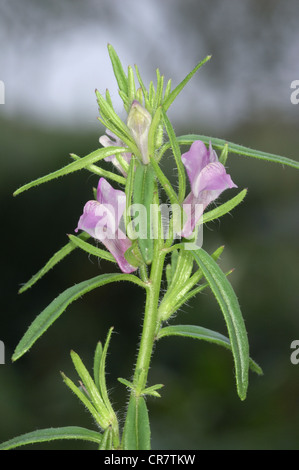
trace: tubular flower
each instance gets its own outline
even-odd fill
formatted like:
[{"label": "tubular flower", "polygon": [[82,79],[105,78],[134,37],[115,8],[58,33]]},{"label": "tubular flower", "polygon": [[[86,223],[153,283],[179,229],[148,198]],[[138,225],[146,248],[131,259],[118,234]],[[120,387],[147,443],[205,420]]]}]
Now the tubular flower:
[{"label": "tubular flower", "polygon": [[124,255],[131,245],[131,241],[126,236],[120,229],[119,226],[126,204],[126,197],[124,192],[120,190],[115,190],[103,177],[99,181],[97,191],[97,200],[92,200],[87,202],[84,207],[83,213],[80,218],[77,227],[75,231],[82,230],[86,232],[94,238],[102,242],[114,257],[123,273],[131,273],[137,269],[129,264]]},{"label": "tubular flower", "polygon": [[229,174],[227,174],[225,168],[218,160],[217,153],[212,149],[211,141],[208,150],[203,142],[198,140],[193,143],[188,151],[182,155],[182,160],[187,172],[191,187],[191,191],[183,203],[183,208],[188,216],[187,220],[180,235],[186,238],[190,237],[196,225],[199,221],[206,207],[213,201],[218,198],[223,191],[229,188],[237,187],[233,182]]},{"label": "tubular flower", "polygon": [[[106,129],[106,134],[108,135],[104,135],[99,138],[99,141],[103,147],[114,146],[125,147],[125,144],[112,132],[108,129]],[[103,159],[108,162],[112,162],[117,169],[125,176],[127,176],[125,171],[117,159],[116,155],[112,155],[105,158]],[[129,164],[130,162],[131,157],[131,153],[122,153],[121,155],[125,162]]]}]

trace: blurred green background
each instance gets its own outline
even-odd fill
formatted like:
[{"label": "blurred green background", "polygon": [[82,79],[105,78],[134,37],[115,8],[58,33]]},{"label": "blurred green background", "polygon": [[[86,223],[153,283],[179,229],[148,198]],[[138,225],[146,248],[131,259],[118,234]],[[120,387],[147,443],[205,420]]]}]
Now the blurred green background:
[{"label": "blurred green background", "polygon": [[[110,326],[114,326],[107,368],[111,397],[122,417],[129,397],[117,377],[130,378],[140,335],[144,298],[140,288],[126,284],[111,285],[88,294],[73,304],[23,358],[12,365],[10,358],[16,345],[35,316],[64,289],[100,273],[114,270],[110,264],[96,260],[77,250],[26,293],[18,296],[17,291],[67,240],[66,233],[73,233],[84,204],[90,197],[98,178],[86,172],[81,172],[31,190],[16,198],[12,198],[13,191],[23,184],[68,163],[70,151],[83,156],[98,147],[98,139],[104,130],[98,121],[94,89],[110,90],[117,107],[119,102],[106,47],[109,41],[118,52],[124,65],[137,63],[147,84],[155,75],[156,67],[176,84],[207,54],[213,54],[212,61],[200,71],[168,112],[177,134],[192,133],[211,135],[299,160],[299,105],[290,104],[291,82],[299,78],[299,51],[298,10],[296,1],[178,0],[73,1],[65,0],[46,2],[13,0],[2,2],[0,8],[1,45],[0,78],[5,84],[5,104],[0,105],[1,199],[1,304],[0,339],[5,342],[6,364],[0,366],[0,441],[40,428],[73,425],[94,428],[92,420],[61,380],[60,369],[76,381],[69,353],[74,348],[90,369],[97,340],[104,340]],[[299,338],[299,217],[299,171],[232,155],[228,159],[229,172],[239,188],[248,187],[248,197],[233,213],[205,227],[204,246],[210,252],[222,244],[226,246],[221,262],[222,269],[236,268],[230,279],[239,298],[249,335],[251,355],[264,369],[264,377],[251,376],[247,401],[241,403],[237,396],[231,355],[218,347],[188,339],[166,338],[156,345],[150,372],[150,383],[165,383],[161,399],[149,399],[153,449],[299,449],[299,367],[290,363],[291,342]],[[218,306],[206,290],[181,310],[173,322],[201,325],[227,334]],[[66,441],[61,444],[39,445],[33,449],[75,449],[77,445]],[[173,163],[167,159],[169,175]],[[81,443],[79,448],[90,449],[89,445]],[[223,194],[222,201],[233,195]]]}]

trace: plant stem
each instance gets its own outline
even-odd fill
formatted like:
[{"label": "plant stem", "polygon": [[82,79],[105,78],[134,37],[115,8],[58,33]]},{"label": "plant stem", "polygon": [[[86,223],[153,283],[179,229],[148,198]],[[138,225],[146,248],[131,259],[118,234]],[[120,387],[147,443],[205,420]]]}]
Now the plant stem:
[{"label": "plant stem", "polygon": [[165,254],[160,252],[154,254],[154,258],[151,271],[147,293],[143,327],[142,334],[138,356],[135,371],[133,383],[134,383],[135,394],[138,396],[146,386],[148,371],[150,363],[157,325],[158,304]]},{"label": "plant stem", "polygon": [[[146,385],[148,373],[155,337],[155,333],[157,328],[158,316],[158,307],[164,263],[166,253],[163,249],[164,243],[162,236],[162,230],[161,217],[159,217],[158,228],[158,236],[154,243],[154,252],[150,275],[148,282],[145,310],[142,334],[135,370],[133,382],[134,384],[134,392],[136,396],[139,396]],[[157,191],[155,197],[155,202],[159,201]]]},{"label": "plant stem", "polygon": [[146,387],[150,363],[158,325],[158,308],[163,270],[165,258],[167,254],[167,250],[165,250],[161,215],[159,202],[158,189],[156,184],[153,198],[153,202],[158,206],[157,217],[153,222],[155,237],[154,241],[153,252],[153,259],[149,277],[145,276],[145,272],[140,273],[146,286],[146,301],[142,332],[133,380],[133,386],[131,390],[131,395],[123,433],[121,447],[130,450],[142,450],[150,448],[150,427],[147,410],[143,396]]}]

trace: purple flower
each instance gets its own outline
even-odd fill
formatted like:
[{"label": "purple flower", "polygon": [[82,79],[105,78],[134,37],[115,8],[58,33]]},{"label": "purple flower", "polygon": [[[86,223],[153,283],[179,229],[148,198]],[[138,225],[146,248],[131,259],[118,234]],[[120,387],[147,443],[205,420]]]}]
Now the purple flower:
[{"label": "purple flower", "polygon": [[131,245],[131,241],[126,236],[119,228],[120,221],[126,206],[126,197],[124,192],[120,190],[115,190],[103,177],[99,181],[97,191],[97,200],[92,200],[87,202],[84,207],[83,213],[80,218],[77,227],[75,231],[82,230],[86,232],[94,238],[101,241],[114,257],[123,273],[131,273],[137,269],[129,264],[124,255]]},{"label": "purple flower", "polygon": [[186,169],[189,179],[191,187],[191,191],[183,203],[183,207],[188,216],[187,220],[180,235],[186,238],[190,237],[195,227],[202,215],[206,207],[213,201],[218,198],[223,191],[229,188],[237,187],[233,182],[229,174],[227,174],[225,168],[218,160],[217,154],[212,148],[211,141],[208,150],[203,142],[198,140],[193,143],[188,151],[182,155],[182,161]]},{"label": "purple flower", "polygon": [[[108,129],[106,129],[106,135],[100,136],[99,140],[103,147],[114,146],[124,147],[126,146],[121,139],[120,139],[112,132]],[[120,163],[118,161],[115,155],[111,155],[103,159],[108,162],[112,162],[117,169],[125,176],[127,176],[125,171],[122,167]],[[129,164],[130,162],[131,157],[131,153],[122,153],[121,155],[125,161],[125,162]]]}]

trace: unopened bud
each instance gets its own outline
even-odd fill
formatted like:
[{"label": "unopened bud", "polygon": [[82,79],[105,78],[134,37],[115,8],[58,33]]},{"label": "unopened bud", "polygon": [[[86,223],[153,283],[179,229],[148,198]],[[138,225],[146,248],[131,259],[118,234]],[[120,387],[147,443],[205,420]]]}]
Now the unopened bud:
[{"label": "unopened bud", "polygon": [[136,143],[141,153],[143,164],[149,164],[148,145],[148,134],[152,119],[150,114],[145,108],[141,106],[139,102],[135,100],[132,104],[128,117],[127,124]]}]

